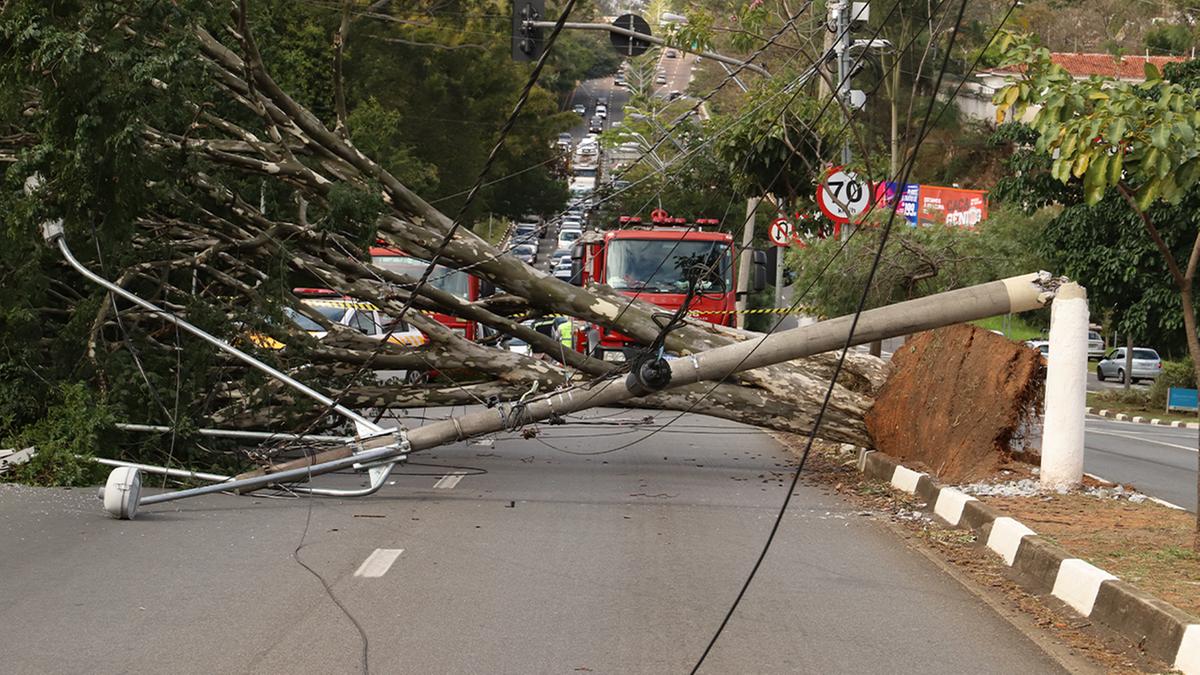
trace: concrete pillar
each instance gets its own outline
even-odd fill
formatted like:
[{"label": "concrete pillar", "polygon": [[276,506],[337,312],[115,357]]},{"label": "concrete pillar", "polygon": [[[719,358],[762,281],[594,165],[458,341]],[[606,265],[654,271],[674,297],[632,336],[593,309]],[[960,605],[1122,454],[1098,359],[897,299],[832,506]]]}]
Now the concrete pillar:
[{"label": "concrete pillar", "polygon": [[753,247],[756,213],[762,198],[748,198],[746,205],[746,218],[743,224],[742,235],[742,246],[739,258],[737,286],[738,292],[735,299],[735,306],[738,311],[735,317],[735,326],[743,329],[746,315],[744,311],[748,308],[748,297],[751,275]]},{"label": "concrete pillar", "polygon": [[1087,336],[1089,317],[1085,288],[1072,281],[1059,288],[1051,308],[1051,322],[1045,396],[1045,419],[1041,449],[1041,484],[1048,488],[1071,487],[1080,484],[1083,472],[1084,437],[1087,373]]}]

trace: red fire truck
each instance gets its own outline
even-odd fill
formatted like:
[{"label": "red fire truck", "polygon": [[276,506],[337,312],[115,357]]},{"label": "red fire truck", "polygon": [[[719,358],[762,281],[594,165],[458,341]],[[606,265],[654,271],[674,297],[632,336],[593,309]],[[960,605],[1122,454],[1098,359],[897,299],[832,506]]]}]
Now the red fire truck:
[{"label": "red fire truck", "polygon": [[[574,248],[573,259],[577,271],[574,281],[580,285],[595,283],[606,284],[621,293],[674,311],[684,303],[689,286],[689,276],[702,269],[689,310],[690,316],[721,325],[735,325],[736,276],[734,272],[734,248],[732,235],[716,230],[717,219],[697,219],[690,227],[684,218],[672,218],[657,209],[650,227],[641,226],[641,218],[622,216],[620,229],[587,233]],[[591,326],[577,337],[576,344],[581,351],[592,350],[596,356],[612,361],[624,360],[626,348],[635,344],[630,338],[600,326]],[[765,254],[756,250],[752,255],[751,290],[761,290],[765,282]],[[590,344],[587,335],[592,332]]]},{"label": "red fire truck", "polygon": [[[462,298],[473,302],[479,299],[481,294],[481,282],[477,276],[438,264],[428,279],[427,284]],[[378,267],[406,275],[414,279],[419,279],[429,262],[411,256],[399,250],[380,246],[370,248],[373,263]],[[433,318],[468,340],[474,341],[477,337],[478,329],[476,322],[441,313],[433,313]]]}]

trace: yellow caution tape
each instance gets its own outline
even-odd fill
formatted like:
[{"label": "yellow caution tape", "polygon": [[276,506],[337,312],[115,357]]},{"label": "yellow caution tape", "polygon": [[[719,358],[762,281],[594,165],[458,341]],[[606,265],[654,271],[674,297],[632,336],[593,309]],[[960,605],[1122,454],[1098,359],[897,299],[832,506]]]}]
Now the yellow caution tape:
[{"label": "yellow caution tape", "polygon": [[688,314],[800,314],[809,311],[806,307],[797,307],[795,308],[769,308],[738,310],[690,310]]}]

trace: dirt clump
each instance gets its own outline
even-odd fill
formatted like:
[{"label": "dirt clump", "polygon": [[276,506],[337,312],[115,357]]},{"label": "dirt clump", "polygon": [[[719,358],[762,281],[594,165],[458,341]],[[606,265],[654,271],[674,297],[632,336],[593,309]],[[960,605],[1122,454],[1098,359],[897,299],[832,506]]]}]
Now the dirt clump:
[{"label": "dirt clump", "polygon": [[922,465],[946,483],[971,482],[991,475],[1012,458],[1010,444],[1040,407],[1045,373],[1044,361],[1037,352],[994,333],[963,324],[917,334],[892,355],[892,371],[864,420],[876,449],[901,460],[907,466]]}]

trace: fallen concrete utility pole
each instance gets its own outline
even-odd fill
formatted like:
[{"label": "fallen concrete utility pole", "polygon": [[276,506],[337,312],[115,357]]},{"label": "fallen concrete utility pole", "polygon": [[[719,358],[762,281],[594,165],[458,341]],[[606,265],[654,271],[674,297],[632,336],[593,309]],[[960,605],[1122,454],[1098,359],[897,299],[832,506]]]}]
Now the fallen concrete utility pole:
[{"label": "fallen concrete utility pole", "polygon": [[57,246],[69,264],[90,280],[190,332],[257,369],[281,381],[355,422],[358,437],[349,443],[296,460],[256,470],[199,487],[141,497],[141,471],[170,474],[180,471],[105,459],[104,464],[117,465],[100,494],[107,512],[116,517],[131,520],[141,506],[223,491],[246,492],[271,485],[311,480],[315,476],[350,467],[370,473],[370,484],[359,491],[290,487],[294,491],[327,496],[366,496],[378,490],[396,462],[403,461],[410,452],[424,450],[567,413],[623,402],[655,391],[706,381],[717,381],[739,372],[886,338],[992,316],[1038,309],[1050,301],[1061,281],[1044,272],[1014,277],[863,312],[851,336],[853,317],[847,316],[758,338],[667,361],[660,359],[643,361],[625,378],[605,380],[587,388],[574,387],[513,405],[470,414],[410,430],[386,430],[325,396],[236,348],[88,270],[72,256],[59,221],[42,225],[46,242]]}]

